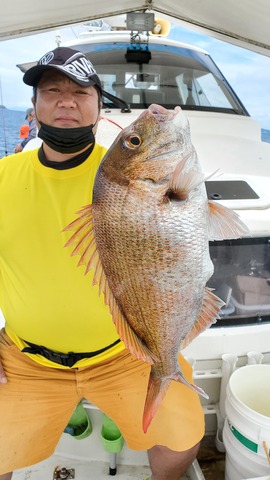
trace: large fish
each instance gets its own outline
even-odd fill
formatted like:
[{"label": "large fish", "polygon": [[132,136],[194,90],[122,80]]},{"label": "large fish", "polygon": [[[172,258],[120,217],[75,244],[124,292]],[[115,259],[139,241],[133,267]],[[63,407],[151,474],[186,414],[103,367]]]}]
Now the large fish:
[{"label": "large fish", "polygon": [[151,105],[135,122],[121,132],[105,156],[96,175],[92,205],[84,207],[79,213],[79,217],[65,229],[76,230],[67,245],[76,244],[72,254],[82,255],[79,264],[86,264],[86,273],[91,268],[95,269],[94,283],[99,284],[110,310],[119,335],[131,353],[152,365],[143,418],[143,430],[146,431],[172,380],[185,383],[199,393],[206,395],[199,387],[189,384],[182,374],[177,360],[178,352],[215,321],[223,302],[205,285],[213,273],[213,266],[209,253],[209,239],[237,238],[247,233],[247,229],[234,212],[207,200],[204,178],[190,136],[189,124],[180,107],[176,107],[174,111],[169,111],[158,105]]}]

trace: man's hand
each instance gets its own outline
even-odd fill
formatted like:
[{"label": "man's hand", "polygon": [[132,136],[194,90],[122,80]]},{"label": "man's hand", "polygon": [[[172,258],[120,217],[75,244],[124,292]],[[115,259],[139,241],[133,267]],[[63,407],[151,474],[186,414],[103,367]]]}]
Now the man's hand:
[{"label": "man's hand", "polygon": [[7,378],[5,374],[4,370],[1,363],[0,364],[0,384],[6,384],[7,382]]},{"label": "man's hand", "polygon": [[21,144],[17,144],[15,148],[14,149],[14,153],[18,153],[22,151],[22,147]]}]

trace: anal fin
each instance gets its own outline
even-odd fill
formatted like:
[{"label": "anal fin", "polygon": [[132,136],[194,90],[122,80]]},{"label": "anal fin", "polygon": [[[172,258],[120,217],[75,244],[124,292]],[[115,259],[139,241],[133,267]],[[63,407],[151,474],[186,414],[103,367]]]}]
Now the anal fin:
[{"label": "anal fin", "polygon": [[202,307],[200,314],[197,320],[194,324],[191,329],[186,336],[181,342],[180,349],[183,349],[195,338],[206,329],[216,322],[219,316],[220,309],[224,306],[224,302],[211,291],[213,290],[207,287],[206,286],[203,300]]}]

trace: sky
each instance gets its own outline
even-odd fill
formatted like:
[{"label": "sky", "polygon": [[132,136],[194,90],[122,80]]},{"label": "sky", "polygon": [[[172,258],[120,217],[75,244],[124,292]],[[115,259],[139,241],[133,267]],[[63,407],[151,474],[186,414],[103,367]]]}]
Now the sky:
[{"label": "sky", "polygon": [[[169,37],[185,43],[189,43],[208,51],[213,59],[240,99],[252,117],[259,122],[262,128],[270,130],[270,58],[232,45],[180,26],[172,26]],[[3,103],[7,108],[15,110],[25,110],[31,106],[31,100],[32,88],[24,84],[22,80],[22,73],[16,65],[22,63],[37,60],[45,53],[50,50],[56,48],[56,36],[60,34],[62,43],[75,39],[83,29],[81,24],[52,31],[0,42],[0,80],[1,84],[0,95],[0,104]]]}]

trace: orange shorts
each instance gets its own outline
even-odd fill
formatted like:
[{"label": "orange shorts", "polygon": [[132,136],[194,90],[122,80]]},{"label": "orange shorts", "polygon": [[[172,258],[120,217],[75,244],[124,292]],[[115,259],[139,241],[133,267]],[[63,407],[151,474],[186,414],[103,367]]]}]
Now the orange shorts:
[{"label": "orange shorts", "polygon": [[[176,382],[172,383],[146,434],[142,430],[142,415],[150,370],[149,365],[136,359],[126,350],[111,358],[89,367],[65,370],[45,367],[33,361],[16,347],[2,329],[0,337],[0,357],[8,380],[7,384],[0,384],[0,474],[28,466],[43,460],[52,454],[78,402],[83,398],[87,399],[114,420],[124,437],[128,447],[137,450],[146,450],[155,445],[163,445],[175,451],[187,450],[199,442],[204,434],[204,414],[197,394],[185,385]],[[189,364],[180,356],[181,366],[187,378],[191,380],[192,370]]]}]

